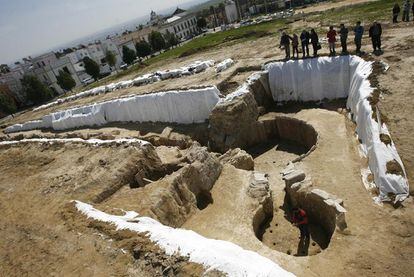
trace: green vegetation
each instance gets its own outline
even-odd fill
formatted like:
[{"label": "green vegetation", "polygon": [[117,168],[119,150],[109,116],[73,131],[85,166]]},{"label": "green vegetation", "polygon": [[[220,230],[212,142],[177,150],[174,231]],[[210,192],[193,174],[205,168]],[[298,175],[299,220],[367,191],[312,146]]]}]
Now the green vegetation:
[{"label": "green vegetation", "polygon": [[100,75],[100,69],[98,64],[94,61],[88,57],[85,57],[83,60],[86,73],[96,80],[97,81]]},{"label": "green vegetation", "polygon": [[55,78],[57,78],[57,82],[58,84],[62,89],[66,91],[70,91],[76,86],[76,82],[75,81],[69,73],[63,70],[59,70],[59,75]]},{"label": "green vegetation", "polygon": [[[128,69],[104,81],[111,81],[124,76],[137,72],[141,68],[153,64],[162,60],[178,58],[187,56],[220,46],[224,46],[256,39],[264,36],[273,35],[279,30],[290,26],[286,24],[293,22],[293,19],[281,19],[255,25],[247,26],[221,32],[210,34],[196,38],[191,41],[173,49],[164,52],[159,55],[146,60],[144,64],[133,65]],[[306,16],[308,21],[320,21],[323,26],[327,26],[332,24],[337,25],[342,22],[348,22],[352,24],[359,20],[366,24],[370,23],[375,20],[385,20],[391,18],[391,12],[394,2],[387,0],[378,0],[380,1],[358,4],[332,9],[327,11],[310,14]],[[301,28],[296,29],[290,29],[289,33],[295,32],[300,34]],[[317,28],[317,32],[325,31],[325,28]],[[94,87],[99,84],[93,84]]]},{"label": "green vegetation", "polygon": [[16,112],[17,110],[16,104],[14,100],[8,95],[4,94],[0,92],[0,115],[1,113],[6,114],[12,114]]},{"label": "green vegetation", "polygon": [[201,17],[197,19],[197,27],[201,29],[206,28],[207,24],[206,19],[202,17]]},{"label": "green vegetation", "polygon": [[164,36],[164,37],[166,44],[165,48],[167,49],[175,46],[179,44],[180,41],[178,40],[177,36],[173,33],[171,33],[167,31],[167,32]]},{"label": "green vegetation", "polygon": [[127,64],[129,65],[133,63],[136,57],[136,52],[131,49],[125,46],[123,46],[122,51],[123,61]]},{"label": "green vegetation", "polygon": [[156,52],[160,51],[166,47],[166,43],[161,33],[156,31],[152,31],[148,37],[150,45],[151,45],[152,49]]},{"label": "green vegetation", "polygon": [[116,57],[112,51],[107,51],[106,54],[105,58],[107,62],[110,67],[114,67],[116,63]]},{"label": "green vegetation", "polygon": [[386,0],[379,0],[379,1],[367,3],[358,4],[331,9],[326,11],[322,13],[315,14],[308,16],[308,21],[316,21],[321,22],[322,25],[327,26],[333,24],[338,25],[342,22],[352,24],[359,20],[364,24],[368,24],[376,20],[389,20],[392,16],[392,9],[395,3],[394,1]]},{"label": "green vegetation", "polygon": [[[268,36],[276,34],[278,30],[285,27],[286,23],[285,19],[280,19],[272,21],[238,28],[206,35],[196,38],[173,49],[164,52],[147,60],[143,63],[133,65],[129,68],[115,75],[105,78],[104,82],[109,82],[133,73],[137,73],[142,68],[163,60],[187,56],[219,46],[224,46],[257,39],[261,37]],[[102,82],[96,82],[84,88],[85,90],[99,86]]]},{"label": "green vegetation", "polygon": [[24,76],[21,82],[24,90],[27,96],[28,100],[34,103],[35,104],[39,104],[45,102],[49,100],[53,97],[53,94],[51,90],[41,82],[39,81],[37,77],[29,75],[25,75],[27,76]]},{"label": "green vegetation", "polygon": [[239,28],[211,34],[196,38],[189,42],[184,44],[181,46],[163,53],[148,60],[147,63],[150,64],[166,59],[186,56],[216,47],[220,45],[228,45],[257,39],[261,37],[271,35],[284,26],[286,22],[283,20],[277,20],[273,21]]},{"label": "green vegetation", "polygon": [[137,43],[135,47],[136,47],[136,52],[138,57],[142,58],[146,57],[150,55],[152,50],[150,44],[144,40],[141,40],[141,41]]}]

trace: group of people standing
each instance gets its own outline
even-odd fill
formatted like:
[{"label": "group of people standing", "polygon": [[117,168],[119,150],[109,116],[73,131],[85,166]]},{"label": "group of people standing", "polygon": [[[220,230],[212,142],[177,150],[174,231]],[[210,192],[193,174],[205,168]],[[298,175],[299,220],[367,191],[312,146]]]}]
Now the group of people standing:
[{"label": "group of people standing", "polygon": [[295,53],[297,58],[299,58],[299,39],[300,41],[302,50],[303,58],[310,57],[309,50],[309,44],[311,44],[313,49],[313,56],[315,57],[317,56],[317,52],[321,49],[321,45],[320,45],[318,36],[315,30],[311,28],[311,31],[303,30],[299,37],[296,33],[291,38],[286,32],[282,32],[281,40],[280,43],[280,47],[284,47],[286,55],[286,59],[291,58],[290,51],[291,40],[292,42],[293,58],[295,58]]},{"label": "group of people standing", "polygon": [[[403,14],[402,21],[408,22],[409,20],[410,22],[410,10],[411,10],[413,14],[413,19],[414,17],[414,2],[412,5],[409,0],[405,0],[403,4]],[[393,8],[393,23],[397,23],[398,21],[398,17],[401,11],[401,9],[398,3],[395,3],[394,7]]]},{"label": "group of people standing", "polygon": [[[309,57],[309,44],[311,44],[313,49],[313,56],[316,57],[321,47],[318,36],[315,30],[311,29],[310,33],[304,29],[298,38],[297,34],[289,36],[286,31],[282,32],[280,43],[280,47],[285,49],[286,59],[295,58],[299,58],[299,39],[301,43],[302,53],[302,58]],[[339,36],[342,50],[341,54],[348,55],[348,46],[347,48],[348,41],[349,29],[343,24],[341,24],[338,33],[333,26],[330,26],[326,35],[328,42],[331,57],[336,55],[336,47],[337,37],[339,33]],[[381,24],[376,21],[369,27],[369,36],[371,39],[374,52],[381,51],[381,42],[382,28]],[[362,26],[360,21],[358,21],[353,29],[354,35],[354,41],[356,48],[356,54],[361,55],[362,38],[364,33],[364,27]],[[292,45],[293,55],[290,54],[290,45]]]}]

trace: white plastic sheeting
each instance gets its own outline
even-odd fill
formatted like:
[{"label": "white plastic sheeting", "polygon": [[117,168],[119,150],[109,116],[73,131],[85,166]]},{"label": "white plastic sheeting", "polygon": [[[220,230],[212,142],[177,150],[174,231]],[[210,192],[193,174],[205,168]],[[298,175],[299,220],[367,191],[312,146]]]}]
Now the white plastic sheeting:
[{"label": "white plastic sheeting", "polygon": [[189,230],[172,228],[164,225],[153,219],[146,217],[140,217],[136,212],[126,212],[124,216],[120,216],[110,215],[94,208],[91,205],[77,201],[75,201],[77,209],[90,218],[100,221],[113,224],[120,230],[128,230],[139,233],[146,233],[150,240],[155,243],[165,251],[167,255],[172,255],[176,254],[189,257],[189,261],[201,264],[205,267],[207,272],[211,270],[217,270],[225,273],[229,276],[238,277],[256,277],[293,276],[293,274],[283,269],[278,265],[270,260],[252,251],[248,251],[233,243],[226,241],[209,239]]},{"label": "white plastic sheeting", "polygon": [[152,94],[132,96],[94,104],[82,107],[61,111],[44,116],[41,120],[32,121],[22,124],[16,124],[5,129],[6,133],[31,130],[36,129],[51,128],[55,130],[63,130],[88,126],[97,126],[112,122],[165,122],[187,124],[204,122],[209,116],[212,110],[219,100],[219,91],[215,86],[189,90],[161,92]]},{"label": "white plastic sheeting", "polygon": [[216,72],[218,73],[223,71],[231,67],[234,63],[235,62],[231,59],[226,59],[220,63],[216,66]]},{"label": "white plastic sheeting", "polygon": [[367,99],[373,91],[368,78],[372,71],[372,63],[355,56],[342,56],[340,57],[326,57],[294,61],[272,63],[265,66],[269,74],[269,83],[273,98],[276,102],[293,101],[319,101],[325,99],[335,99],[348,97],[347,106],[351,110],[354,120],[357,124],[357,134],[363,145],[363,150],[369,161],[369,167],[374,176],[375,183],[380,191],[379,198],[383,201],[390,201],[394,195],[396,201],[403,201],[408,195],[409,187],[405,172],[403,176],[387,173],[386,163],[395,159],[404,171],[404,167],[394,144],[387,145],[380,141],[380,133],[388,133],[386,126],[372,119],[373,111]]},{"label": "white plastic sheeting", "polygon": [[44,105],[38,107],[33,110],[36,111],[44,109],[63,103],[73,101],[77,99],[83,98],[100,94],[107,93],[117,90],[122,89],[128,88],[132,86],[139,86],[156,82],[172,78],[177,78],[183,76],[190,75],[204,71],[209,68],[213,66],[215,62],[214,60],[209,60],[205,61],[196,61],[193,63],[183,67],[176,69],[171,70],[159,71],[143,75],[131,80],[122,81],[102,86],[85,91],[79,93],[74,95],[63,98],[57,100]]},{"label": "white plastic sheeting", "polygon": [[90,139],[86,140],[79,138],[69,138],[57,139],[39,138],[34,139],[25,139],[14,141],[0,141],[0,146],[5,145],[14,145],[30,143],[44,143],[48,144],[61,143],[78,143],[91,145],[96,146],[111,144],[116,143],[118,144],[135,145],[141,146],[150,145],[150,143],[146,141],[138,139],[128,139],[126,138],[110,140]]}]

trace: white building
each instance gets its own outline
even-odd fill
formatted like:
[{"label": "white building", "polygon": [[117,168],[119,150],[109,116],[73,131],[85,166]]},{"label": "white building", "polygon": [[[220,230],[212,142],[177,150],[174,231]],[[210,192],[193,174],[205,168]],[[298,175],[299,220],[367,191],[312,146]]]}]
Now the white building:
[{"label": "white building", "polygon": [[234,1],[230,0],[226,0],[225,3],[225,11],[227,22],[228,23],[233,23],[239,20],[239,15],[236,4]]},{"label": "white building", "polygon": [[161,33],[166,34],[167,32],[175,34],[179,39],[187,39],[194,35],[198,33],[197,20],[194,14],[188,12],[184,10],[178,8],[169,18],[168,17],[160,29]]},{"label": "white building", "polygon": [[10,91],[18,102],[23,103],[26,101],[26,95],[23,90],[22,86],[21,81],[24,75],[24,70],[23,68],[20,64],[10,69],[10,72],[6,73],[0,75],[0,84],[4,84],[8,87]]},{"label": "white building", "polygon": [[31,59],[33,66],[29,71],[24,73],[36,75],[38,79],[51,89],[52,89],[55,94],[63,94],[64,90],[58,85],[57,81],[57,77],[60,73],[60,71],[64,71],[70,74],[75,81],[76,86],[80,86],[81,82],[70,58],[66,56],[62,57],[59,60],[56,56],[55,53],[51,52]]},{"label": "white building", "polygon": [[121,68],[120,67],[123,63],[122,57],[122,53],[115,42],[111,39],[106,39],[101,42],[101,43],[106,56],[106,54],[109,50],[110,51],[115,55],[116,61],[115,68],[117,69]]}]

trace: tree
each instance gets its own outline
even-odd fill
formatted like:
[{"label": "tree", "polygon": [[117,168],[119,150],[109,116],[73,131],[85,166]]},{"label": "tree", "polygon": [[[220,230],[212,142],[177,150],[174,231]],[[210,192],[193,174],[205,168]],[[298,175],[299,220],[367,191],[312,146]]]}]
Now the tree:
[{"label": "tree", "polygon": [[197,26],[199,29],[203,29],[206,28],[207,24],[206,19],[202,17],[201,17],[197,19]]},{"label": "tree", "polygon": [[210,13],[213,14],[214,18],[214,28],[216,28],[218,24],[217,21],[216,10],[214,6],[210,6]]},{"label": "tree", "polygon": [[167,32],[164,36],[164,37],[166,44],[165,48],[168,48],[173,47],[179,44],[179,41],[175,34],[171,33],[167,31]]},{"label": "tree", "polygon": [[58,84],[63,90],[68,91],[72,90],[76,85],[76,83],[75,81],[69,73],[63,70],[59,70],[59,75],[55,78],[57,78],[57,82]]},{"label": "tree", "polygon": [[149,36],[149,41],[153,50],[157,52],[165,48],[166,43],[161,33],[156,31],[152,31]]},{"label": "tree", "polygon": [[8,65],[6,64],[1,64],[0,67],[0,74],[5,73],[3,74],[10,72],[10,69]]},{"label": "tree", "polygon": [[138,57],[142,58],[146,57],[151,54],[151,46],[147,41],[143,40],[142,40],[136,44],[136,52]]},{"label": "tree", "polygon": [[17,110],[16,104],[12,97],[6,94],[4,94],[0,92],[0,115],[1,113],[6,114],[12,114],[16,112]]},{"label": "tree", "polygon": [[129,65],[133,63],[136,57],[136,52],[124,45],[122,49],[123,57],[123,61]]},{"label": "tree", "polygon": [[99,79],[100,73],[100,69],[98,64],[94,61],[88,57],[85,57],[83,60],[86,73],[96,80],[97,81]]},{"label": "tree", "polygon": [[41,82],[40,82],[36,76],[29,75],[25,75],[21,81],[21,82],[23,89],[27,96],[28,100],[36,104],[39,104],[51,99],[53,96],[51,89],[46,86]]},{"label": "tree", "polygon": [[107,62],[110,67],[114,67],[116,63],[116,57],[113,52],[108,50],[106,53],[106,57],[105,58]]}]

